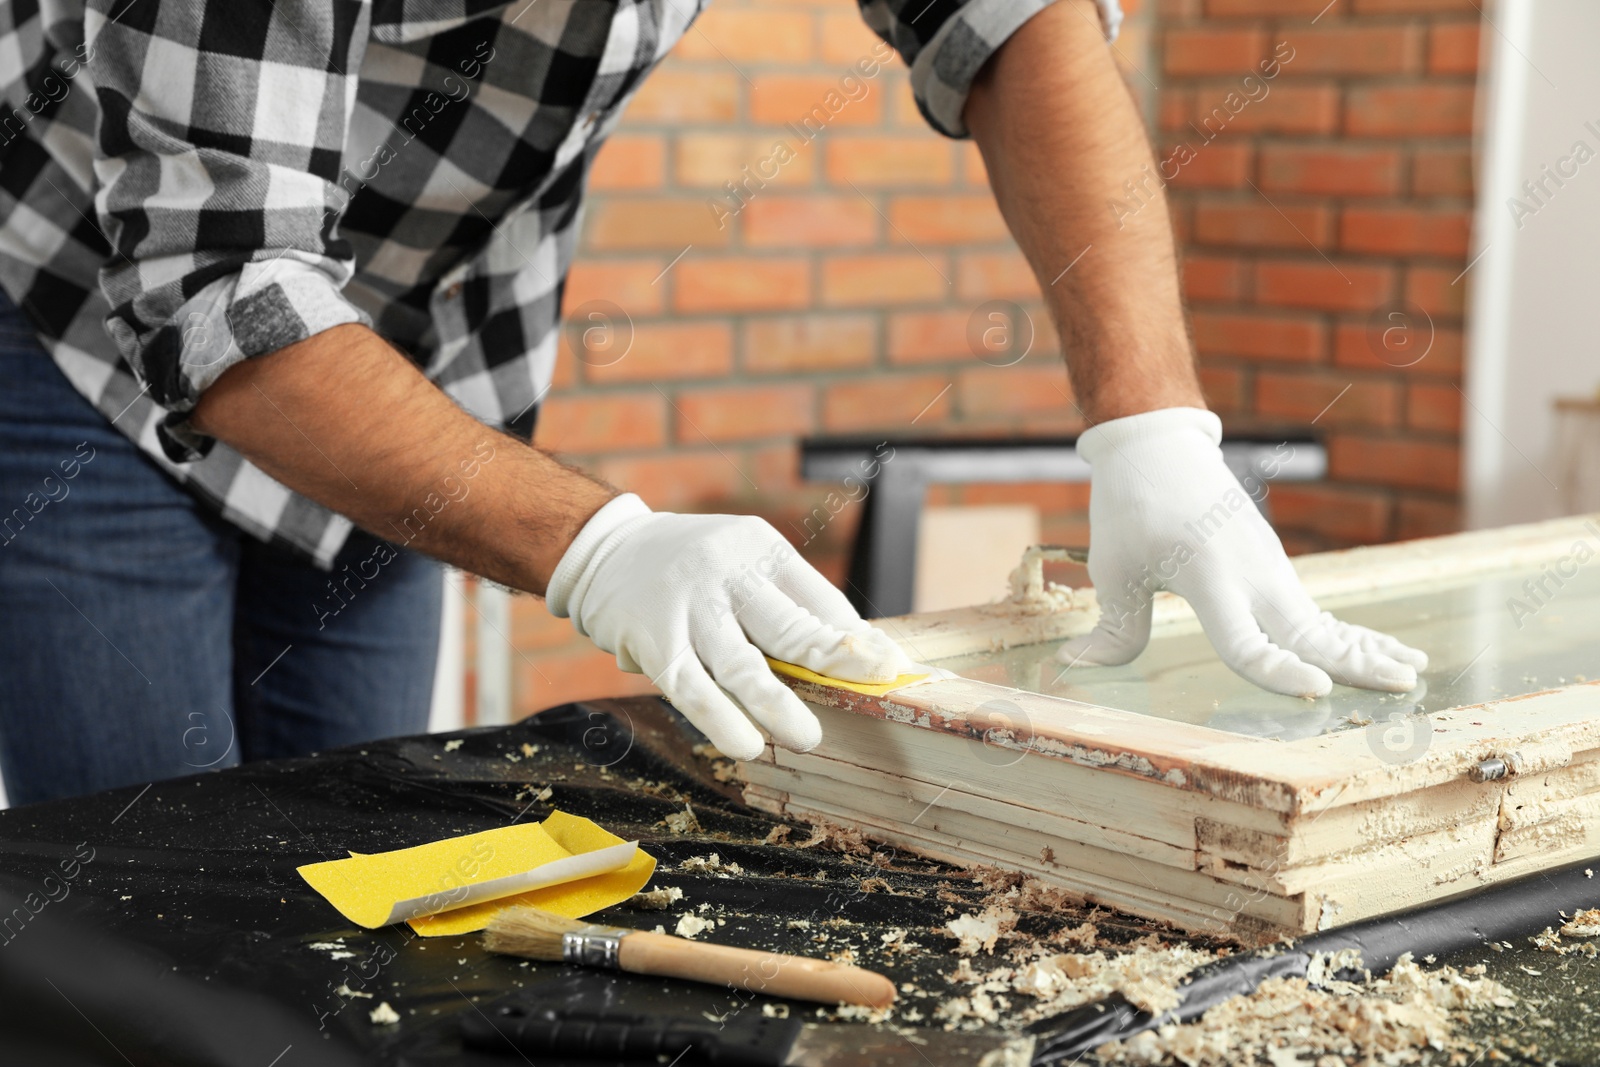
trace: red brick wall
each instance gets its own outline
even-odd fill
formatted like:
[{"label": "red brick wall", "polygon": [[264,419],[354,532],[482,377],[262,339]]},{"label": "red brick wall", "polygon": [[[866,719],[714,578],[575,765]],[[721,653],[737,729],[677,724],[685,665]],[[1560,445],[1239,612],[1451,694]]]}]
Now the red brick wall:
[{"label": "red brick wall", "polygon": [[[1157,138],[1158,158],[1168,158],[1181,141],[1195,148],[1193,164],[1180,168],[1170,190],[1185,256],[1184,279],[1208,400],[1231,423],[1315,424],[1329,444],[1331,471],[1327,485],[1274,487],[1273,518],[1292,549],[1305,550],[1429,535],[1457,528],[1462,318],[1472,193],[1471,149],[1480,15],[1472,0],[1165,0],[1158,13],[1161,70]],[[1288,45],[1276,76],[1207,143],[1191,124],[1221,105],[1259,60]]]},{"label": "red brick wall", "polygon": [[[565,310],[593,327],[582,359],[572,351],[580,326],[570,326],[538,439],[660,508],[759,512],[803,541],[797,523],[829,490],[796,479],[795,438],[815,432],[1076,432],[1059,351],[1032,277],[994,209],[976,148],[934,135],[916,111],[899,61],[866,78],[855,65],[884,55],[848,0],[717,0],[642,92],[600,159]],[[1469,0],[1337,0],[1311,25],[1324,0],[1179,0],[1154,11],[1135,3],[1116,52],[1131,86],[1143,101],[1163,160],[1190,127],[1286,40],[1295,52],[1274,79],[1178,172],[1171,188],[1207,396],[1231,423],[1309,424],[1329,433],[1334,477],[1326,487],[1276,487],[1271,500],[1293,549],[1419,536],[1455,524],[1461,287],[1449,284],[1465,264],[1477,15]],[[514,607],[518,710],[642,688],[530,597]],[[1086,487],[1046,485],[936,490],[935,501],[1036,503],[1050,540],[1084,541]],[[974,308],[991,299],[1013,300],[1029,312],[1039,337],[1022,363],[1000,369],[976,359],[966,337]],[[1433,315],[1437,336],[1427,357],[1403,370],[1368,343],[1370,311],[1409,300]],[[849,508],[802,551],[837,578],[857,515]],[[786,126],[831,99],[834,113],[822,134],[805,144]],[[723,187],[731,180],[749,190],[739,211]],[[779,140],[794,158],[774,163]]]}]

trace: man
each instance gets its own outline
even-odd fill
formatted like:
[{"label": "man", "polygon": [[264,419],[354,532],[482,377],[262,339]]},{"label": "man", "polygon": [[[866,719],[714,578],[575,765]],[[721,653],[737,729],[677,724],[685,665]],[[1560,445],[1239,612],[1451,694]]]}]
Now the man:
[{"label": "man", "polygon": [[[437,630],[439,578],[422,553],[536,595],[664,692],[727,755],[751,759],[764,739],[805,750],[821,737],[816,719],[768,671],[762,653],[846,679],[880,682],[910,668],[906,653],[869,625],[764,522],[748,517],[659,514],[526,444],[552,370],[557,312],[588,165],[639,83],[698,13],[684,0],[43,0],[5,5],[0,74],[11,119],[0,123],[0,282],[14,304],[0,325],[0,489],[9,524],[0,553],[0,766],[16,803],[424,728]],[[1101,628],[1061,650],[1068,663],[1125,663],[1146,644],[1154,585],[1188,596],[1223,659],[1257,685],[1310,697],[1337,682],[1406,691],[1427,660],[1390,638],[1331,620],[1305,597],[1274,534],[1250,507],[1216,519],[1198,544],[1184,526],[1238,495],[1193,373],[1164,201],[1116,221],[1103,208],[1151,159],[1139,119],[1105,46],[1118,18],[1114,0],[866,0],[862,13],[910,65],[917,103],[938,131],[977,139],[998,201],[1050,302],[1089,429],[1080,446],[1094,465],[1091,572],[1105,605]],[[1089,244],[1093,258],[1062,271]]]}]

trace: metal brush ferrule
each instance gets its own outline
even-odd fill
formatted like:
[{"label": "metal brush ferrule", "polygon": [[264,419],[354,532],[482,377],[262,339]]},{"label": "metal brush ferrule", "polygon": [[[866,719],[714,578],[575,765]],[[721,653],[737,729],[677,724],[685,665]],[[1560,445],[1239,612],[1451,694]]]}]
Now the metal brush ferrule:
[{"label": "metal brush ferrule", "polygon": [[588,926],[562,935],[562,955],[564,962],[577,965],[619,969],[619,950],[622,937],[631,931],[620,928],[600,926]]}]

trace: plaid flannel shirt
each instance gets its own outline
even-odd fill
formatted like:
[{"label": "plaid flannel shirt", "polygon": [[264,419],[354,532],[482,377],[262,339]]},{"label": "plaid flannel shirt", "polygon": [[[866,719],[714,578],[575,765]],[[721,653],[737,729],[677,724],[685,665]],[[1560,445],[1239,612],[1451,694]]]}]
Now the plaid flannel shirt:
[{"label": "plaid flannel shirt", "polygon": [[[29,317],[45,347],[76,388],[170,474],[240,528],[327,565],[349,534],[350,521],[278,484],[225,445],[199,435],[187,423],[198,397],[230,366],[344,323],[365,323],[392,341],[467,411],[489,424],[528,437],[553,372],[562,285],[573,255],[587,168],[643,77],[681,37],[707,0],[3,0],[0,24],[0,284]],[[972,77],[1003,40],[1051,0],[859,0],[864,18],[910,64],[915,98],[934,128],[963,136],[961,113]],[[1116,0],[1100,0],[1107,33],[1115,33]],[[327,388],[342,388],[333,363]]]}]

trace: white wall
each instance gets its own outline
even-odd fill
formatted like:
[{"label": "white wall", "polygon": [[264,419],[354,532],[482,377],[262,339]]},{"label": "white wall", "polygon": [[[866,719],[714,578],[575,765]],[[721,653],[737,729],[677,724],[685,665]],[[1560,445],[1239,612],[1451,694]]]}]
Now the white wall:
[{"label": "white wall", "polygon": [[465,726],[464,694],[465,690],[465,591],[462,573],[454,568],[440,567],[444,572],[444,589],[441,613],[441,635],[428,728],[429,732],[450,732]]},{"label": "white wall", "polygon": [[[1468,526],[1478,528],[1557,515],[1556,469],[1551,457],[1552,400],[1559,395],[1592,395],[1600,384],[1600,67],[1594,49],[1600,38],[1600,4],[1592,0],[1500,0],[1489,12],[1484,34],[1488,78],[1482,106],[1484,139],[1480,161],[1474,255],[1482,254],[1460,284],[1471,285],[1464,441],[1464,492]],[[1555,171],[1565,157],[1568,174],[1532,199],[1522,186]],[[1572,152],[1580,140],[1595,157],[1579,166]],[[1508,202],[1515,197],[1533,211],[1516,219]]]}]

